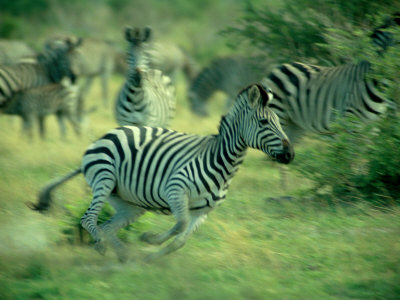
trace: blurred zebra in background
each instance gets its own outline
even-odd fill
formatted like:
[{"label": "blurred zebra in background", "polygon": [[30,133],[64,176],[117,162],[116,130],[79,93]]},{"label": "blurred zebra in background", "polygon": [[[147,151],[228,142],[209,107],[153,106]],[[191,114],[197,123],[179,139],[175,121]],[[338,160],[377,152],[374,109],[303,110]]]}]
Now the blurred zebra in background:
[{"label": "blurred zebra in background", "polygon": [[[275,113],[267,106],[273,94],[259,85],[252,85],[242,90],[227,115],[222,118],[218,134],[201,137],[161,128],[127,126],[114,129],[92,144],[84,155],[81,167],[62,178],[54,181],[41,190],[38,204],[27,204],[33,209],[41,211],[47,210],[51,202],[50,194],[52,190],[74,176],[82,172],[93,191],[93,201],[81,220],[81,225],[94,237],[96,250],[102,254],[106,252],[105,239],[110,242],[122,262],[129,258],[123,245],[116,235],[118,230],[136,220],[147,210],[174,215],[177,222],[169,231],[159,234],[147,232],[142,235],[142,240],[151,244],[162,244],[175,235],[174,240],[158,252],[146,257],[150,261],[156,259],[183,247],[190,234],[203,222],[209,212],[221,203],[226,197],[230,183],[244,159],[248,147],[260,150],[282,163],[290,163],[294,157],[294,151]],[[116,209],[116,215],[98,227],[97,218],[106,200]]]},{"label": "blurred zebra in background", "polygon": [[61,135],[65,138],[66,132],[64,121],[65,118],[69,120],[77,135],[80,135],[80,125],[78,121],[77,114],[78,88],[76,85],[72,84],[70,79],[66,77],[59,84],[50,84],[20,91],[12,95],[4,107],[0,109],[0,112],[9,115],[16,115],[21,117],[23,122],[22,132],[32,140],[33,134],[33,122],[35,119],[38,121],[40,137],[45,138],[45,130],[44,121],[45,117],[51,114],[55,114],[57,118],[60,127]]},{"label": "blurred zebra in background", "polygon": [[391,16],[386,17],[386,18],[383,24],[374,29],[373,33],[371,35],[372,40],[374,45],[375,45],[379,48],[378,51],[379,54],[383,54],[387,47],[392,46],[399,43],[399,41],[395,41],[393,33],[386,31],[388,28],[396,26],[400,26],[400,13],[398,12],[399,13],[395,13]]},{"label": "blurred zebra in background", "polygon": [[0,39],[0,65],[10,64],[14,64],[19,63],[22,59],[27,58],[35,57],[36,53],[28,44],[21,40]]},{"label": "blurred zebra in background", "polygon": [[207,108],[207,100],[217,91],[221,91],[227,94],[226,106],[228,110],[241,87],[256,82],[260,82],[265,72],[266,64],[255,58],[244,57],[240,56],[229,56],[214,59],[210,64],[202,69],[192,81],[188,93],[191,110],[196,114],[202,116],[208,115]]},{"label": "blurred zebra in background", "polygon": [[160,70],[163,74],[167,76],[175,83],[177,75],[181,70],[189,82],[190,82],[194,79],[198,72],[198,68],[196,63],[192,57],[181,48],[175,44],[170,42],[153,42],[147,50],[148,59],[149,63],[149,68],[154,69]]},{"label": "blurred zebra in background", "polygon": [[[102,99],[104,107],[108,107],[109,97],[109,81],[115,67],[115,63],[118,53],[116,47],[109,41],[92,38],[80,38],[81,42],[80,45],[70,52],[68,56],[71,63],[71,67],[75,75],[77,76],[80,87],[80,94],[78,106],[78,116],[81,120],[86,110],[85,105],[85,100],[89,92],[95,78],[99,76],[101,83]],[[77,37],[55,37],[47,40],[46,44],[52,47],[64,44],[66,40],[70,39],[77,40]],[[81,84],[81,78],[83,79]]]},{"label": "blurred zebra in background", "polygon": [[137,28],[132,29],[127,27],[125,30],[125,39],[129,42],[128,61],[129,69],[126,80],[118,95],[116,102],[115,111],[116,119],[119,125],[135,125],[140,126],[142,125],[160,127],[167,127],[173,116],[175,111],[175,90],[169,77],[163,75],[160,70],[150,69],[148,66],[148,57],[146,51],[151,34],[151,29],[146,27],[145,29],[141,30]]},{"label": "blurred zebra in background", "polygon": [[[274,94],[274,99],[270,103],[270,107],[279,117],[285,131],[293,143],[299,141],[306,132],[328,133],[331,125],[337,115],[342,116],[352,114],[365,121],[375,120],[391,106],[395,106],[392,102],[382,96],[377,89],[379,83],[374,80],[370,80],[366,77],[371,68],[371,64],[365,60],[357,64],[347,64],[335,67],[326,67],[296,62],[283,64],[274,68],[268,76],[261,81],[265,84],[270,86]],[[382,55],[388,47],[395,44],[394,37],[392,33],[382,31],[382,28],[386,28],[390,25],[400,25],[400,15],[395,15],[383,26],[377,27],[371,35],[372,43],[378,47],[377,53]],[[286,187],[285,170],[281,168],[282,187]]]},{"label": "blurred zebra in background", "polygon": [[[365,60],[357,64],[350,64],[334,67],[325,67],[297,62],[284,64],[276,67],[271,72],[263,81],[274,91],[274,99],[269,106],[277,113],[289,137],[294,142],[300,138],[306,132],[316,132],[321,133],[328,132],[330,125],[335,119],[336,114],[343,115],[352,114],[365,121],[373,120],[380,116],[389,106],[393,106],[392,102],[382,96],[377,89],[379,83],[374,80],[370,80],[366,77],[371,68],[371,64]],[[396,44],[393,33],[381,30],[394,26],[400,25],[400,14],[396,14],[386,20],[384,25],[377,27],[371,35],[372,43],[378,47],[377,54],[382,55],[387,48]]]},{"label": "blurred zebra in background", "polygon": [[274,99],[269,106],[277,113],[288,135],[294,143],[306,132],[313,132],[322,133],[329,132],[330,124],[335,120],[336,114],[343,115],[350,113],[364,120],[373,120],[385,111],[390,102],[379,94],[373,81],[367,80],[366,76],[370,68],[370,63],[363,61],[357,64],[351,64],[335,67],[324,67],[296,62],[281,65],[273,70],[263,81],[273,89]]},{"label": "blurred zebra in background", "polygon": [[65,44],[53,48],[45,47],[45,50],[40,54],[39,54],[33,62],[27,62],[10,65],[0,65],[0,108],[3,107],[14,93],[30,88],[53,83],[58,83],[65,77],[69,77],[73,83],[76,77],[75,76],[71,69],[70,62],[67,56],[69,52],[79,45],[79,40],[75,43],[68,40]]},{"label": "blurred zebra in background", "polygon": [[[161,71],[164,75],[169,77],[174,83],[179,72],[184,74],[186,79],[190,82],[194,79],[198,72],[198,66],[194,59],[185,51],[180,47],[173,43],[169,42],[162,42],[153,42],[149,44],[145,51],[148,58],[148,67],[151,69],[156,69]],[[126,75],[129,67],[127,63],[127,54],[119,52],[116,62],[116,67],[119,73]]]}]

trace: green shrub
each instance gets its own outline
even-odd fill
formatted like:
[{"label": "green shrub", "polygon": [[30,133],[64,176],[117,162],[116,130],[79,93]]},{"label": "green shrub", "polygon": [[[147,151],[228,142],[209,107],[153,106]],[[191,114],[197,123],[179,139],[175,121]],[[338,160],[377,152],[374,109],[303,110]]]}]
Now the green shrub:
[{"label": "green shrub", "polygon": [[400,120],[397,115],[392,112],[380,120],[366,124],[354,117],[340,118],[332,127],[332,137],[318,136],[321,141],[320,146],[297,155],[295,169],[313,181],[313,192],[324,197],[332,197],[339,200],[346,201],[367,200],[379,205],[400,204]]},{"label": "green shrub", "polygon": [[375,26],[378,12],[382,15],[389,15],[400,10],[400,2],[391,0],[377,2],[362,0],[316,1],[310,0],[283,0],[280,4],[257,6],[253,5],[251,1],[246,1],[241,16],[234,25],[227,28],[221,33],[228,37],[228,44],[237,49],[246,49],[251,48],[256,51],[260,51],[279,62],[298,60],[305,62],[320,63],[332,62],[332,50],[328,47],[319,47],[324,44],[329,44],[326,35],[331,28],[340,30],[349,31],[364,29],[371,32]]},{"label": "green shrub", "polygon": [[[66,211],[60,222],[60,229],[65,238],[65,241],[71,244],[89,244],[93,242],[92,238],[86,230],[81,227],[80,220],[87,209],[89,204],[87,201],[79,201],[78,204],[64,206]],[[145,215],[139,220],[125,227],[118,231],[118,237],[125,242],[129,242],[136,238],[138,233],[143,232],[145,228],[147,228]],[[113,208],[106,202],[98,217],[98,224],[102,224],[113,216],[115,212]]]}]

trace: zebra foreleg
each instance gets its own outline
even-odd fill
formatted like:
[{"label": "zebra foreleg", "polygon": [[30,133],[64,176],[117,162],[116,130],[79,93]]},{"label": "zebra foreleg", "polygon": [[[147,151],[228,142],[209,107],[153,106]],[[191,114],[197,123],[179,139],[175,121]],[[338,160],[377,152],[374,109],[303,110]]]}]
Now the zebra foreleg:
[{"label": "zebra foreleg", "polygon": [[126,247],[120,240],[116,235],[119,229],[126,226],[135,221],[146,211],[139,207],[130,204],[122,199],[116,195],[111,195],[108,200],[111,205],[113,206],[117,213],[110,219],[101,225],[100,224],[100,228],[103,232],[106,238],[110,243],[117,255],[120,262],[125,262],[128,258]]},{"label": "zebra foreleg", "polygon": [[64,138],[66,137],[66,128],[64,119],[64,115],[63,112],[59,111],[56,114],[57,120],[59,125],[60,133],[63,139]]},{"label": "zebra foreleg", "polygon": [[22,134],[26,136],[27,136],[29,141],[32,142],[33,138],[33,117],[30,115],[23,115],[22,118]]},{"label": "zebra foreleg", "polygon": [[45,131],[44,118],[46,117],[42,116],[38,116],[38,120],[39,132],[41,138],[44,139],[45,139],[45,135],[46,135]]},{"label": "zebra foreleg", "polygon": [[192,217],[188,226],[185,231],[177,235],[173,241],[165,247],[163,248],[159,251],[146,256],[145,261],[146,262],[151,262],[164,256],[181,248],[185,245],[187,240],[192,233],[198,228],[201,223],[203,223],[207,216],[206,214],[200,214],[202,215],[192,216]]},{"label": "zebra foreleg", "polygon": [[174,197],[172,201],[169,201],[169,205],[171,210],[177,221],[177,222],[171,229],[164,233],[160,234],[150,232],[146,232],[140,236],[141,240],[150,244],[158,245],[163,243],[173,236],[181,233],[185,231],[188,225],[190,217],[189,213],[188,202],[188,198],[186,195],[179,197]]}]

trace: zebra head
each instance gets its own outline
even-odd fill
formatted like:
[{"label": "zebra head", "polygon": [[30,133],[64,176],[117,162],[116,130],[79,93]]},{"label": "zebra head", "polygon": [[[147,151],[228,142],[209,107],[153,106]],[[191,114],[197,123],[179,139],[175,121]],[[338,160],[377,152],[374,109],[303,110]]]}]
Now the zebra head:
[{"label": "zebra head", "polygon": [[134,28],[127,26],[125,29],[125,39],[129,42],[128,53],[128,65],[131,70],[134,70],[139,67],[142,68],[146,68],[148,63],[147,60],[147,55],[145,52],[148,43],[151,39],[152,32],[151,28],[147,26],[142,29],[136,27]]},{"label": "zebra head", "polygon": [[243,120],[241,123],[241,137],[248,146],[262,151],[278,161],[278,162],[288,164],[294,159],[294,150],[286,134],[281,127],[278,116],[268,107],[268,103],[273,97],[272,91],[258,84],[254,84],[243,90],[239,93],[235,106],[241,101],[245,102],[245,108],[241,110],[243,115],[239,118]]},{"label": "zebra head", "polygon": [[67,77],[74,83],[76,79],[76,75],[73,71],[71,64],[70,56],[76,48],[80,46],[82,42],[81,37],[73,41],[70,37],[63,39],[57,39],[51,40],[46,42],[44,52],[43,52],[37,56],[38,62],[46,66],[50,78],[53,82],[58,83],[65,77]]}]

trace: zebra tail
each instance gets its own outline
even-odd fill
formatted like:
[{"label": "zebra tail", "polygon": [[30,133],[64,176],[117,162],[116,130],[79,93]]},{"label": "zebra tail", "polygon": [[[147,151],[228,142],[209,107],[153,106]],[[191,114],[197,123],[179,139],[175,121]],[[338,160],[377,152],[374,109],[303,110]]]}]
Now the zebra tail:
[{"label": "zebra tail", "polygon": [[39,191],[38,199],[38,203],[36,204],[32,202],[27,202],[26,204],[30,209],[41,212],[44,212],[48,210],[52,201],[51,196],[51,192],[57,187],[70,179],[75,176],[81,173],[81,169],[79,168],[75,170],[60,178],[54,180],[48,184]]}]

